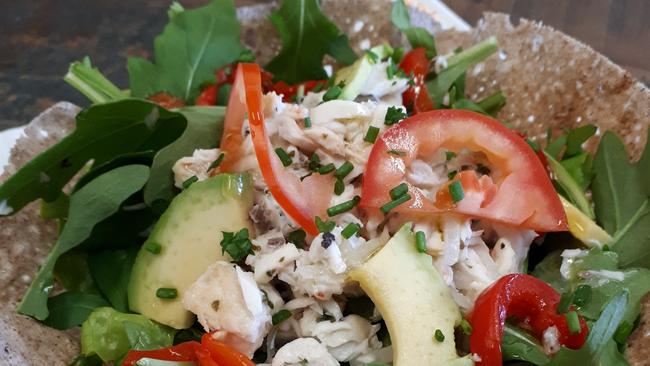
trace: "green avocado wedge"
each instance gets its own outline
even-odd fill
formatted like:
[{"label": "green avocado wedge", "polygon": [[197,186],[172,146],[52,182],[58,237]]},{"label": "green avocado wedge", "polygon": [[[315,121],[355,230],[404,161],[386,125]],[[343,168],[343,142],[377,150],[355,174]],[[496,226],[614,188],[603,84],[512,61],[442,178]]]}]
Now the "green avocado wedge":
[{"label": "green avocado wedge", "polygon": [[[406,224],[390,239],[388,243],[361,266],[351,271],[349,275],[352,280],[358,281],[363,289],[377,307],[386,323],[392,341],[394,366],[429,365],[449,366],[454,365],[474,365],[470,357],[459,357],[456,352],[453,328],[461,322],[461,314],[441,276],[434,267],[430,256],[417,252],[415,236],[410,224]],[[444,337],[436,336],[440,331]]]},{"label": "green avocado wedge", "polygon": [[[182,307],[182,297],[187,288],[213,263],[220,260],[230,260],[227,254],[222,254],[220,243],[223,237],[222,232],[236,232],[244,228],[251,229],[248,214],[253,202],[252,178],[247,174],[221,174],[203,181],[194,183],[174,198],[170,205],[155,226],[149,237],[139,252],[134,264],[128,288],[128,297],[130,309],[165,325],[178,329],[190,327],[194,320],[194,316]],[[155,294],[159,288],[176,289],[176,296],[172,298],[160,298]]]}]

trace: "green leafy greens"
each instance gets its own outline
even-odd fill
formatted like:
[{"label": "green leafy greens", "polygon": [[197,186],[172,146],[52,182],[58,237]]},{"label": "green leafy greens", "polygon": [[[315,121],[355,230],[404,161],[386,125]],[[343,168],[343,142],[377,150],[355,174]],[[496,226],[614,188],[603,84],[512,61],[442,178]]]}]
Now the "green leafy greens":
[{"label": "green leafy greens", "polygon": [[19,306],[19,312],[43,320],[47,318],[49,314],[47,298],[52,289],[53,281],[52,272],[56,261],[62,254],[79,245],[89,236],[94,226],[117,211],[122,203],[143,187],[149,176],[149,168],[141,165],[130,165],[115,169],[98,177],[70,197],[70,212],[68,220],[59,238],[41,267]]},{"label": "green leafy greens", "polygon": [[162,34],[155,38],[155,63],[134,56],[128,59],[128,69],[132,96],[144,98],[160,92],[165,92],[189,102],[193,101],[199,93],[201,84],[207,81],[214,81],[214,71],[236,61],[244,50],[240,40],[240,26],[237,20],[233,0],[214,0],[210,5],[190,10],[183,10],[177,7],[170,14],[170,19]]},{"label": "green leafy greens", "polygon": [[420,27],[413,27],[411,24],[410,16],[406,5],[403,0],[398,0],[394,2],[391,14],[391,20],[394,25],[403,32],[411,45],[412,48],[418,48],[422,47],[426,49],[428,58],[434,58],[437,54],[434,37],[425,29]]},{"label": "green leafy greens", "polygon": [[349,45],[347,36],[342,33],[339,28],[324,15],[317,0],[284,0],[280,8],[272,13],[269,18],[279,33],[283,46],[279,54],[272,59],[265,68],[278,79],[291,84],[309,80],[320,80],[328,78],[322,64],[323,58],[326,53],[345,65],[353,64],[357,57]]}]

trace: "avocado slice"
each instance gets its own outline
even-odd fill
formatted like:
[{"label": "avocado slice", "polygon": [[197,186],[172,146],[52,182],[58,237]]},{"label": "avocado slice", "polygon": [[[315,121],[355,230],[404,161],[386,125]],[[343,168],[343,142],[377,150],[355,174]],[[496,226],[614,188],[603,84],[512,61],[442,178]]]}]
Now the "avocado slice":
[{"label": "avocado slice", "polygon": [[[220,244],[223,236],[222,232],[236,232],[244,228],[252,229],[248,214],[253,202],[252,178],[247,174],[221,174],[203,181],[194,183],[175,198],[155,226],[149,237],[137,255],[128,286],[128,297],[130,309],[163,324],[179,329],[190,327],[194,320],[194,316],[182,307],[182,297],[188,287],[213,263],[219,260],[231,260],[227,255],[222,255]],[[158,288],[173,288],[177,290],[177,297],[173,299],[162,299],[155,296]],[[160,251],[157,255],[150,250],[159,246]]]},{"label": "avocado slice", "polygon": [[[362,265],[352,270],[349,275],[351,279],[359,282],[362,288],[374,303],[385,321],[392,341],[394,366],[431,365],[473,365],[471,357],[459,357],[456,351],[453,328],[461,322],[461,315],[458,307],[452,298],[450,291],[433,265],[431,257],[416,250],[415,236],[410,224],[406,224],[392,237],[386,245]],[[445,337],[443,341],[436,340],[435,334],[439,329]]]},{"label": "avocado slice", "polygon": [[353,100],[358,96],[361,89],[367,81],[374,64],[380,60],[394,53],[391,47],[387,45],[381,45],[372,48],[370,51],[379,57],[374,62],[369,55],[365,54],[350,66],[340,69],[336,74],[335,81],[337,84],[343,82],[345,85],[339,98],[345,100]]}]

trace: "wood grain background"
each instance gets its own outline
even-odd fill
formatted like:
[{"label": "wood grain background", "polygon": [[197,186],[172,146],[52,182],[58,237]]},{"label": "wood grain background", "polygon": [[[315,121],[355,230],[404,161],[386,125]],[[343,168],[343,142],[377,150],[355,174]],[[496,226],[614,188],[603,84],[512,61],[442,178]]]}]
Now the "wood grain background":
[{"label": "wood grain background", "polygon": [[[0,0],[3,9],[0,13],[0,130],[24,124],[55,101],[68,100],[81,105],[86,103],[85,98],[61,81],[70,62],[89,55],[97,66],[119,86],[127,85],[125,62],[127,55],[150,56],[153,39],[162,29],[166,20],[165,12],[171,0],[133,0],[125,1],[103,0]],[[647,84],[650,80],[650,0],[446,0],[449,6],[473,25],[485,10],[511,13],[514,19],[524,17],[543,21],[589,44],[629,70]],[[261,0],[235,0],[239,6],[265,2]],[[207,0],[181,0],[187,7],[203,3]]]}]

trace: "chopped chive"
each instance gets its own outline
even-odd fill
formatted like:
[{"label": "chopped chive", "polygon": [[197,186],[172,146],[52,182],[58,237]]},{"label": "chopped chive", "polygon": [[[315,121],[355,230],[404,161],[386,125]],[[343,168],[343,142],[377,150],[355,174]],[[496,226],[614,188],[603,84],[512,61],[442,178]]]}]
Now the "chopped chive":
[{"label": "chopped chive", "polygon": [[159,243],[153,242],[148,242],[144,244],[144,249],[153,254],[159,254],[161,251],[161,246]]},{"label": "chopped chive", "polygon": [[310,128],[312,125],[311,118],[309,117],[305,117],[304,122],[305,129],[306,128]]},{"label": "chopped chive", "polygon": [[559,314],[564,314],[568,312],[570,307],[573,300],[573,294],[570,292],[565,292],[561,294],[560,300],[557,306],[556,312]]},{"label": "chopped chive", "polygon": [[317,227],[319,232],[323,233],[332,231],[336,225],[335,222],[329,221],[322,221],[322,220],[318,215],[315,219],[315,223]]},{"label": "chopped chive", "polygon": [[342,230],[341,235],[346,239],[348,239],[358,232],[360,229],[360,225],[355,223],[350,223]]},{"label": "chopped chive", "polygon": [[406,152],[401,150],[391,149],[392,150],[388,150],[387,153],[399,156],[405,156],[406,154]]},{"label": "chopped chive", "polygon": [[338,98],[341,94],[343,90],[343,86],[341,86],[341,84],[330,87],[327,91],[323,96],[323,102],[325,102],[338,99]]},{"label": "chopped chive", "polygon": [[156,292],[156,297],[163,299],[175,299],[178,295],[178,291],[174,288],[158,288]]},{"label": "chopped chive", "polygon": [[455,171],[450,171],[447,176],[448,176],[449,181],[450,180],[454,179],[457,174],[457,171],[453,170]]},{"label": "chopped chive", "polygon": [[336,205],[328,208],[327,211],[328,216],[332,217],[351,210],[356,206],[358,205],[361,199],[359,196],[354,196],[354,198],[350,200]]},{"label": "chopped chive", "polygon": [[471,334],[473,329],[472,328],[471,324],[465,319],[462,319],[460,324],[461,330],[462,330],[464,334],[469,335]]},{"label": "chopped chive", "polygon": [[421,253],[425,253],[426,251],[426,239],[425,234],[423,231],[420,231],[416,232],[416,247],[417,251]]},{"label": "chopped chive", "polygon": [[193,176],[189,178],[182,183],[182,188],[185,189],[189,188],[192,184],[198,181],[198,177],[197,176]]},{"label": "chopped chive", "polygon": [[345,161],[339,168],[337,168],[335,173],[334,174],[335,177],[342,179],[345,177],[354,169],[354,165],[349,161]]},{"label": "chopped chive", "polygon": [[397,67],[393,61],[392,58],[389,58],[387,68],[386,66],[386,71],[387,79],[393,79],[393,78],[397,72],[398,68]]},{"label": "chopped chive", "polygon": [[221,153],[215,161],[211,163],[207,170],[208,172],[216,168],[221,164],[225,157],[225,153]]},{"label": "chopped chive", "polygon": [[397,123],[406,118],[407,116],[402,109],[397,107],[392,106],[387,109],[387,111],[385,117],[384,124],[387,125],[392,125]]},{"label": "chopped chive", "polygon": [[445,153],[446,157],[446,161],[449,161],[458,155],[455,152],[451,151],[446,151]]},{"label": "chopped chive", "polygon": [[380,210],[385,214],[387,213],[396,207],[406,202],[412,198],[409,194],[405,194],[400,197],[381,206]]},{"label": "chopped chive", "polygon": [[327,174],[335,170],[335,166],[333,163],[329,163],[331,164],[328,164],[319,168],[318,168],[317,172],[322,175]]},{"label": "chopped chive", "polygon": [[292,164],[292,160],[291,158],[284,149],[280,148],[276,148],[275,151],[277,155],[281,161],[284,167],[288,167]]},{"label": "chopped chive", "polygon": [[436,329],[435,334],[435,340],[439,342],[443,342],[445,340],[445,336],[444,335],[440,329]]},{"label": "chopped chive", "polygon": [[408,187],[407,183],[401,183],[389,191],[390,196],[392,199],[396,199],[402,196],[407,193],[408,193]]},{"label": "chopped chive", "polygon": [[366,50],[364,53],[370,62],[372,64],[376,63],[379,59],[379,56],[375,53],[370,50]]},{"label": "chopped chive", "polygon": [[622,321],[616,330],[613,336],[613,339],[619,344],[624,345],[627,340],[634,327],[633,324],[630,323],[626,321]]},{"label": "chopped chive", "polygon": [[573,311],[569,311],[564,315],[567,321],[568,329],[569,327],[569,332],[572,334],[577,334],[581,332],[581,328],[579,318],[577,312]]},{"label": "chopped chive", "polygon": [[297,247],[301,248],[305,247],[306,243],[305,239],[307,235],[305,231],[301,229],[298,229],[287,234],[287,241],[294,244]]},{"label": "chopped chive", "polygon": [[575,289],[573,297],[573,304],[578,307],[582,307],[586,305],[591,300],[592,296],[592,290],[591,286],[587,285],[580,285]]},{"label": "chopped chive", "polygon": [[345,188],[345,186],[344,182],[340,179],[336,179],[334,187],[334,192],[336,195],[340,195],[344,192]]},{"label": "chopped chive", "polygon": [[316,171],[320,166],[320,160],[319,156],[315,153],[313,153],[309,161],[309,166],[308,166],[311,171]]},{"label": "chopped chive", "polygon": [[368,142],[373,143],[375,142],[380,131],[380,129],[374,126],[370,126],[367,131],[366,135],[364,137],[364,141]]},{"label": "chopped chive", "polygon": [[460,201],[464,198],[464,193],[463,188],[460,182],[461,181],[456,181],[452,183],[451,183],[448,188],[453,202],[456,203]]},{"label": "chopped chive", "polygon": [[315,93],[319,92],[323,89],[324,85],[324,83],[319,83],[311,89],[311,92]]},{"label": "chopped chive", "polygon": [[279,311],[272,315],[272,323],[273,325],[277,325],[283,322],[291,317],[292,315],[291,311],[284,309]]},{"label": "chopped chive", "polygon": [[610,251],[610,247],[606,244],[604,246],[603,244],[602,251],[605,252]]}]

